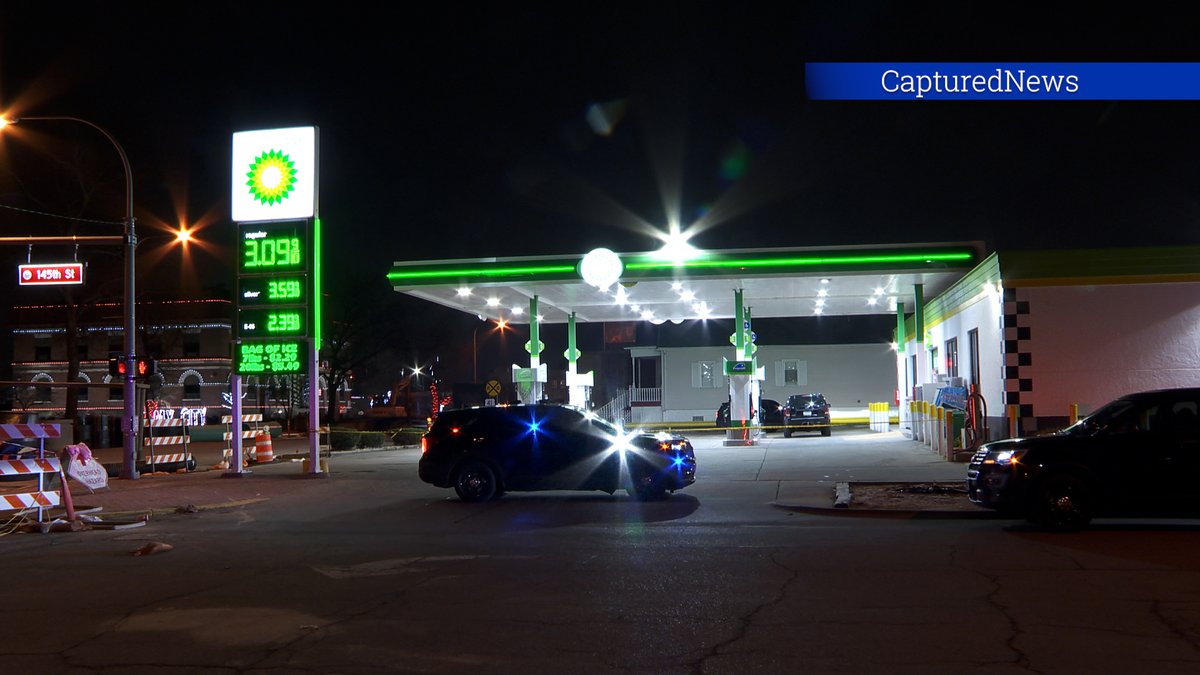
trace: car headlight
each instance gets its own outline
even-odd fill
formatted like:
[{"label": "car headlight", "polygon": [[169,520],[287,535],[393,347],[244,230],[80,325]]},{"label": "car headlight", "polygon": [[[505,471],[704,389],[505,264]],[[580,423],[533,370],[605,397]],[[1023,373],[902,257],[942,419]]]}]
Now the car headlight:
[{"label": "car headlight", "polygon": [[982,464],[993,464],[1007,466],[1019,463],[1026,451],[1021,448],[1016,450],[1007,450],[990,452],[984,460]]}]

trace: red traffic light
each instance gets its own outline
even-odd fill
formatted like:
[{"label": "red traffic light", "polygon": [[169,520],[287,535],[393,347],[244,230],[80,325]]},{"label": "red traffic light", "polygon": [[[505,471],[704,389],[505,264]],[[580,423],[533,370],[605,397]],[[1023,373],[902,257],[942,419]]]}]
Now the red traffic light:
[{"label": "red traffic light", "polygon": [[[157,373],[157,365],[155,359],[141,358],[137,358],[135,365],[135,377],[146,377],[151,376]],[[110,375],[115,376],[124,377],[126,373],[126,364],[123,358],[115,357],[109,359],[109,371]]]}]

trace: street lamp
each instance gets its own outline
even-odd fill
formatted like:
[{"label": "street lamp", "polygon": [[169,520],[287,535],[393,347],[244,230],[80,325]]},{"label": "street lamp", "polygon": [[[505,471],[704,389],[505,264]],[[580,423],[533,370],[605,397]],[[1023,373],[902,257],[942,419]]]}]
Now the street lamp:
[{"label": "street lamp", "polygon": [[126,210],[124,224],[125,263],[124,306],[124,337],[125,377],[123,385],[123,410],[122,427],[124,440],[122,469],[120,474],[121,478],[138,479],[139,475],[136,467],[137,411],[135,392],[136,360],[135,281],[135,257],[137,241],[133,208],[132,176],[128,159],[122,147],[111,134],[101,127],[84,119],[67,116],[28,116],[11,120],[0,119],[0,127],[27,121],[62,121],[78,123],[88,126],[102,134],[116,150],[121,160],[125,178]]},{"label": "street lamp", "polygon": [[[478,360],[477,343],[477,333],[480,328],[488,322],[484,320],[483,324],[477,325],[473,331],[473,338],[472,342],[473,348],[473,383],[478,383],[477,360]],[[504,330],[507,326],[507,322],[503,319],[497,319],[495,330]]]}]

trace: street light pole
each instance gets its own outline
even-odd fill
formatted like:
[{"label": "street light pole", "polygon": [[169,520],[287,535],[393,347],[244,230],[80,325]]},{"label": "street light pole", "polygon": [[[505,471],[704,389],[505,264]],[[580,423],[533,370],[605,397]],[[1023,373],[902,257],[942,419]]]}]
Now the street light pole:
[{"label": "street light pole", "polygon": [[121,160],[125,181],[126,210],[124,224],[125,267],[124,296],[124,346],[125,376],[123,384],[123,406],[122,427],[124,440],[122,469],[120,474],[122,478],[139,479],[136,464],[138,420],[135,390],[136,364],[135,273],[135,257],[137,241],[133,205],[132,175],[127,157],[122,147],[110,133],[101,127],[85,119],[67,116],[28,116],[17,119],[9,120],[9,125],[24,121],[67,121],[86,125],[102,134],[116,150]]}]

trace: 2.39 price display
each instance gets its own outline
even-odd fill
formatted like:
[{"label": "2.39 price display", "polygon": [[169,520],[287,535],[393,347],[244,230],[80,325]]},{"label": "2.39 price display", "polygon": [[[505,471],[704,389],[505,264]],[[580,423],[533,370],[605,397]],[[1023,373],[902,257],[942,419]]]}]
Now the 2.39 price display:
[{"label": "2.39 price display", "polygon": [[239,313],[239,337],[246,338],[273,337],[301,337],[306,335],[306,312],[302,309],[242,309]]}]

